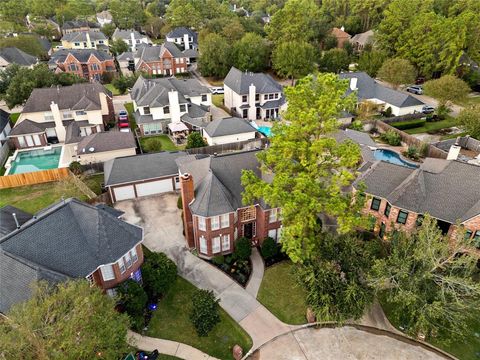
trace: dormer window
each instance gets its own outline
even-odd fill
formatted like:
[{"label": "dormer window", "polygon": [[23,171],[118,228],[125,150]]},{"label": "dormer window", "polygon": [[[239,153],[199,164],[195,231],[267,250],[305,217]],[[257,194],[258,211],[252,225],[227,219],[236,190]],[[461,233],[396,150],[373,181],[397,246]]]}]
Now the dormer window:
[{"label": "dormer window", "polygon": [[186,104],[180,104],[180,112],[185,112],[187,111],[186,106]]},{"label": "dormer window", "polygon": [[249,100],[248,99],[247,95],[242,95],[242,102],[245,103]]},{"label": "dormer window", "polygon": [[170,113],[169,106],[165,106],[164,108],[163,106],[163,110],[164,114],[169,114]]},{"label": "dormer window", "polygon": [[147,105],[146,107],[143,107],[144,116],[145,115],[149,115],[150,113],[150,109]]}]

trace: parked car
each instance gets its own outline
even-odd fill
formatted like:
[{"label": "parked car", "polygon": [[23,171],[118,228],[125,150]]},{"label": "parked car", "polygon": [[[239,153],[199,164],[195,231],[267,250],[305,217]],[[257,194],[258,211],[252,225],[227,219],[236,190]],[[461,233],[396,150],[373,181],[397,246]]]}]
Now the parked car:
[{"label": "parked car", "polygon": [[125,128],[129,128],[130,125],[129,122],[128,118],[126,118],[120,119],[119,117],[118,123],[118,127],[121,129]]},{"label": "parked car", "polygon": [[211,90],[212,94],[224,94],[224,88],[222,87],[212,87]]},{"label": "parked car", "polygon": [[119,119],[127,119],[128,121],[128,112],[125,110],[120,110],[119,113]]},{"label": "parked car", "polygon": [[435,110],[436,109],[432,106],[428,105],[424,105],[422,108],[422,113],[426,114],[430,114],[434,112]]},{"label": "parked car", "polygon": [[420,85],[424,83],[425,81],[425,77],[419,77],[415,80],[415,84],[418,85]]},{"label": "parked car", "polygon": [[408,92],[420,95],[423,94],[423,90],[421,86],[417,85],[413,85],[406,88],[407,93]]}]

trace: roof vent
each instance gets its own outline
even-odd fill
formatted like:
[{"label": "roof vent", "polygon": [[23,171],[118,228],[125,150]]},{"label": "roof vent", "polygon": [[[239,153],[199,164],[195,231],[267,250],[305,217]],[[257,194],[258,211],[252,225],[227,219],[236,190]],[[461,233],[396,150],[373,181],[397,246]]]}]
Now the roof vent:
[{"label": "roof vent", "polygon": [[185,180],[189,179],[190,175],[189,173],[183,173],[182,175],[181,173],[181,178]]},{"label": "roof vent", "polygon": [[20,225],[17,218],[16,213],[12,213],[12,215],[14,219],[16,226],[17,229],[21,228],[20,227]]}]

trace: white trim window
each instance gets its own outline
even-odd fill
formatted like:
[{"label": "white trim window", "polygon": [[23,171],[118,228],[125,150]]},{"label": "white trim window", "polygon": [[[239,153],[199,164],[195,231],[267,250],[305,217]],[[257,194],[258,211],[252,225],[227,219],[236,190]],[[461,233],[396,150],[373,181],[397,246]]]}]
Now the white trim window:
[{"label": "white trim window", "polygon": [[221,252],[220,242],[221,244],[220,236],[219,236],[212,238],[212,253],[216,254],[217,253]]},{"label": "white trim window", "polygon": [[130,252],[130,254],[133,260],[133,264],[134,263],[138,260],[138,256],[137,253],[135,246]]},{"label": "white trim window", "polygon": [[207,249],[207,243],[206,239],[203,235],[199,238],[200,246],[200,252],[204,254],[207,254],[208,250]]},{"label": "white trim window", "polygon": [[104,265],[100,268],[102,275],[104,281],[107,281],[115,279],[115,274],[113,268],[114,267],[110,264],[108,265]]},{"label": "white trim window", "polygon": [[269,237],[275,240],[277,239],[277,230],[275,229],[272,229],[268,230],[268,237]]},{"label": "white trim window", "polygon": [[132,265],[132,260],[130,255],[131,254],[127,252],[125,256],[124,257],[127,267],[128,268],[130,268]]},{"label": "white trim window", "polygon": [[215,216],[210,218],[211,224],[211,230],[218,230],[220,227],[220,216]]},{"label": "white trim window", "polygon": [[117,263],[118,263],[118,264],[120,271],[121,275],[122,274],[126,272],[125,262],[124,264],[123,258],[120,258]]},{"label": "white trim window", "polygon": [[269,213],[269,223],[277,222],[278,220],[278,208],[273,208],[275,209],[271,209]]},{"label": "white trim window", "polygon": [[54,121],[54,117],[52,112],[45,112],[44,115],[44,120],[47,121]]},{"label": "white trim window", "polygon": [[206,219],[203,217],[199,216],[197,217],[198,221],[198,229],[202,231],[206,231]]},{"label": "white trim window", "polygon": [[222,236],[222,251],[229,251],[230,249],[230,235],[228,234]]},{"label": "white trim window", "polygon": [[230,215],[228,214],[225,214],[221,215],[221,228],[225,228],[229,227],[230,223],[229,225],[229,221]]}]

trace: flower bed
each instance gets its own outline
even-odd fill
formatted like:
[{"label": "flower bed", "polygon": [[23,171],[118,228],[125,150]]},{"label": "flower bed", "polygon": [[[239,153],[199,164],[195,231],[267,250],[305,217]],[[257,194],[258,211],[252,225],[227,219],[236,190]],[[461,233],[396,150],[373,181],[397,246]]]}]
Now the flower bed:
[{"label": "flower bed", "polygon": [[218,268],[238,283],[243,287],[245,287],[250,277],[252,270],[252,266],[250,260],[242,260],[236,259],[234,255],[230,255],[226,256],[221,255],[213,258],[210,263]]}]

